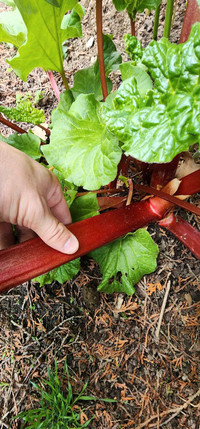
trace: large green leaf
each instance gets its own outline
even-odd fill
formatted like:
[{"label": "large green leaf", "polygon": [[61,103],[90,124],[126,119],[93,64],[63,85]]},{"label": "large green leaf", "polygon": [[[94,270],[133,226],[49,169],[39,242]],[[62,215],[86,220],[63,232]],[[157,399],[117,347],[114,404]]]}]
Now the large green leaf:
[{"label": "large green leaf", "polygon": [[0,112],[7,116],[9,119],[13,119],[17,122],[24,122],[31,123],[37,125],[42,123],[45,122],[45,118],[44,113],[42,109],[36,109],[31,102],[32,101],[25,101],[23,100],[18,103],[17,104],[15,108],[11,108],[0,105]]},{"label": "large green leaf", "polygon": [[0,13],[0,42],[4,42],[13,44],[14,45],[18,48],[25,42],[27,33],[26,27],[19,11],[16,7],[14,10],[3,12]]},{"label": "large green leaf", "polygon": [[41,144],[39,137],[38,137],[30,131],[31,132],[25,133],[20,135],[16,133],[12,134],[7,138],[3,137],[0,133],[0,139],[20,150],[22,151],[34,159],[38,160],[41,158],[42,154],[40,150],[40,142]]},{"label": "large green leaf", "polygon": [[[98,101],[103,99],[102,91],[98,58],[93,65],[86,69],[80,70],[74,74],[74,85],[72,89],[72,92],[75,98],[81,93],[88,94],[93,93]],[[112,89],[112,83],[108,76],[110,72],[118,69],[122,61],[122,58],[120,53],[116,51],[116,48],[110,36],[106,35],[103,35],[104,59],[105,72],[106,76],[108,93],[110,93]]]},{"label": "large green leaf", "polygon": [[96,194],[92,193],[87,193],[89,194],[76,198],[71,206],[70,210],[72,217],[72,221],[75,222],[91,217],[95,216],[99,214],[99,209],[98,202]]},{"label": "large green leaf", "polygon": [[58,281],[61,285],[62,284],[74,277],[79,271],[80,269],[80,259],[78,258],[51,271],[43,275],[37,277],[32,280],[35,282],[39,282],[40,286],[44,286],[46,284],[50,284],[54,281]]},{"label": "large green leaf", "polygon": [[108,293],[119,292],[124,292],[130,295],[135,292],[134,285],[141,279],[143,275],[148,274],[154,271],[156,267],[156,260],[158,253],[158,248],[147,231],[143,229],[139,229],[135,233],[131,233],[107,245],[92,252],[91,254],[94,260],[98,262],[101,271],[103,275],[103,278],[97,290]]},{"label": "large green leaf", "polygon": [[28,2],[25,0],[15,0],[15,3],[18,8],[27,27],[27,42],[20,47],[17,55],[13,59],[9,61],[15,72],[19,75],[22,80],[26,80],[29,73],[36,67],[41,67],[45,70],[52,70],[63,73],[63,60],[62,45],[69,35],[68,33],[68,29],[61,29],[61,26],[64,15],[75,6],[78,0],[60,0],[60,7],[53,6],[44,0],[29,0]]},{"label": "large green leaf", "polygon": [[97,189],[101,186],[107,184],[114,179],[117,173],[117,166],[121,157],[121,150],[118,144],[118,140],[108,131],[106,126],[101,121],[99,117],[99,109],[100,103],[94,99],[94,95],[80,95],[71,106],[69,110],[60,114],[54,112],[52,123],[53,126],[49,145],[44,146],[44,153],[49,164],[53,165],[57,169],[62,172],[66,179],[78,186],[82,186],[86,189],[90,190]]},{"label": "large green leaf", "polygon": [[126,153],[146,162],[170,162],[178,153],[188,150],[190,145],[198,141],[200,133],[200,84],[199,80],[200,72],[200,24],[196,24],[193,28],[189,39],[185,44],[179,45],[172,44],[164,38],[158,42],[153,42],[143,51],[143,55],[139,60],[146,66],[154,82],[153,90],[148,91],[145,97],[140,96],[135,78],[131,78],[123,82],[116,94],[111,106],[104,105],[102,116],[108,127],[123,143],[122,147]]}]

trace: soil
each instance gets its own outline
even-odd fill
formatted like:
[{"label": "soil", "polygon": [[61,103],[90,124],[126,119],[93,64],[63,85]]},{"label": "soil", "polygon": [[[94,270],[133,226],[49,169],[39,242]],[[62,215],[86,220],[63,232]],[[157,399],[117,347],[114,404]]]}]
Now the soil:
[{"label": "soil", "polygon": [[[95,416],[89,427],[93,429],[142,428],[173,428],[198,429],[200,425],[200,406],[199,399],[200,365],[199,361],[200,351],[199,323],[200,313],[200,280],[199,261],[173,236],[157,225],[152,225],[148,229],[160,250],[157,269],[153,274],[145,276],[137,285],[135,294],[129,298],[123,294],[108,295],[97,293],[97,287],[101,278],[98,266],[88,257],[83,258],[82,269],[74,279],[61,286],[55,282],[42,288],[32,282],[28,282],[0,296],[0,428],[20,429],[21,425],[19,418],[11,423],[11,418],[19,412],[33,407],[36,403],[35,391],[31,383],[47,377],[47,364],[53,368],[55,352],[58,360],[59,374],[63,372],[64,361],[66,357],[74,391],[78,393],[87,381],[87,395],[94,396],[99,400],[79,405],[84,408],[83,421]],[[37,69],[30,74],[26,83],[19,80],[4,60],[13,54],[14,48],[1,44],[0,92],[1,102],[11,106],[15,104],[15,93],[43,91],[42,106],[45,112],[47,124],[50,119],[50,112],[56,105],[56,100],[45,72]],[[72,41],[68,48],[68,57],[65,63],[66,73],[71,86],[74,72],[93,63],[96,55],[95,12],[94,2],[85,0],[86,14],[83,20],[84,38]],[[117,49],[123,51],[123,35],[131,30],[129,20],[125,13],[116,13],[111,1],[105,0],[103,4],[104,20],[104,33],[113,34]],[[151,40],[152,32],[153,12],[149,15],[144,13],[136,19],[136,33],[144,46]],[[185,9],[185,2],[181,0],[176,2],[176,9],[170,41],[178,42]],[[159,334],[157,330],[162,304],[167,287],[170,289]],[[194,225],[200,229],[198,216],[181,213]],[[164,8],[162,8],[159,33],[162,37],[164,18]],[[100,398],[116,399],[113,403],[102,402]],[[112,77],[117,84],[120,74],[116,72]],[[200,198],[197,194],[192,201],[200,205]],[[1,131],[6,135],[11,131],[3,127]],[[63,88],[59,77],[55,74],[58,85]],[[0,2],[0,10],[5,10],[5,5]],[[91,47],[87,47],[89,38]]]}]

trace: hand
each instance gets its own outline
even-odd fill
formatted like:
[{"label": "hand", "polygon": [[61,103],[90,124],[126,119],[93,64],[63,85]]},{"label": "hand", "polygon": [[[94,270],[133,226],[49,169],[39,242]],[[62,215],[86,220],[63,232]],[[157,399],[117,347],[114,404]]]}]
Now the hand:
[{"label": "hand", "polygon": [[50,171],[20,151],[5,143],[0,141],[0,250],[14,243],[12,224],[17,225],[18,237],[20,242],[24,241],[32,237],[36,234],[47,244],[53,248],[67,254],[75,253],[79,246],[77,238],[63,225],[71,223],[71,217],[69,209],[64,198],[60,184],[56,176]]}]

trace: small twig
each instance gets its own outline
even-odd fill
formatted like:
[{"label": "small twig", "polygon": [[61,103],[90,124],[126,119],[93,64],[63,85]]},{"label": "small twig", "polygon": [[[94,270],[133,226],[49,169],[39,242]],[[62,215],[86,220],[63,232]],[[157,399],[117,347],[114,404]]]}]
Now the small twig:
[{"label": "small twig", "polygon": [[78,197],[82,196],[87,195],[87,194],[92,192],[93,193],[99,194],[114,193],[120,193],[124,190],[120,189],[111,189],[107,188],[107,189],[94,190],[92,191],[78,192],[76,195],[76,197]]},{"label": "small twig", "polygon": [[0,419],[0,424],[4,427],[9,429],[9,426],[6,424],[1,420]]},{"label": "small twig", "polygon": [[131,203],[132,198],[133,194],[133,183],[131,179],[128,179],[129,186],[129,190],[127,199],[126,206],[130,205]]},{"label": "small twig", "polygon": [[[173,419],[181,412],[188,407],[191,403],[196,397],[200,396],[200,387],[199,390],[194,394],[190,397],[189,398],[185,403],[176,410],[172,416],[160,425],[160,427],[163,426],[167,424]],[[173,410],[170,411],[172,412],[175,410],[171,411]]]},{"label": "small twig", "polygon": [[[159,319],[157,327],[155,334],[156,340],[159,341],[159,335],[162,321],[164,314],[165,309],[168,297],[171,285],[171,280],[167,281],[167,286],[166,289],[162,305]],[[168,274],[168,276],[167,280],[168,280],[170,274]]]}]

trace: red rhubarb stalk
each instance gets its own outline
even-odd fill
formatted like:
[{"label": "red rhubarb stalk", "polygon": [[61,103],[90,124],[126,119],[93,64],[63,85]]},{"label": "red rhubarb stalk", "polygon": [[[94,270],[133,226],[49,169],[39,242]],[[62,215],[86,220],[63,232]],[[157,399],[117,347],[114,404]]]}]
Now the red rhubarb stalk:
[{"label": "red rhubarb stalk", "polygon": [[55,94],[58,101],[59,103],[60,99],[60,92],[56,82],[53,75],[52,71],[49,71],[47,72],[50,82]]},{"label": "red rhubarb stalk", "polygon": [[0,122],[7,126],[15,131],[20,134],[27,133],[27,131],[17,125],[13,123],[7,119],[5,119],[0,113]]},{"label": "red rhubarb stalk", "polygon": [[182,178],[181,181],[180,185],[177,192],[180,195],[191,195],[200,192],[200,170],[197,170]]},{"label": "red rhubarb stalk", "polygon": [[172,212],[169,216],[163,219],[159,222],[159,225],[165,228],[174,234],[184,245],[188,247],[193,254],[198,258],[200,259],[200,232],[186,221],[179,216],[175,216]]},{"label": "red rhubarb stalk", "polygon": [[131,231],[136,230],[150,223],[161,220],[166,210],[166,206],[165,202],[159,206],[159,210],[156,212],[151,204],[154,198],[132,204],[128,206],[111,211],[70,225],[67,227],[78,238],[80,245],[79,249],[74,255],[67,255],[57,251],[49,247],[39,238],[35,238],[1,251],[0,252],[0,292],[3,292],[26,281],[68,262],[75,259],[124,235]]},{"label": "red rhubarb stalk", "polygon": [[197,0],[188,0],[187,4],[187,8],[185,13],[184,20],[181,33],[180,39],[180,43],[184,43],[188,38],[193,24],[197,22],[200,22],[200,8],[199,8]]}]

